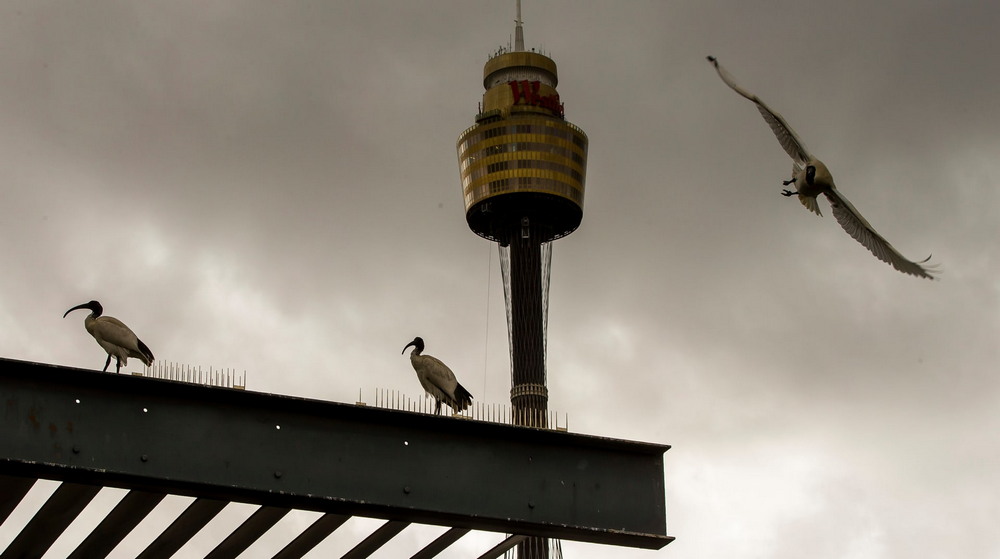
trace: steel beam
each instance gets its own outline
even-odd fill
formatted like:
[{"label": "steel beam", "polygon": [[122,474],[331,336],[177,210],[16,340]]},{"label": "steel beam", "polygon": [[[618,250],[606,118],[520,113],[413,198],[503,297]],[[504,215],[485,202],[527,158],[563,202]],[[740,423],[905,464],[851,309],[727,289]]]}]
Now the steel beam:
[{"label": "steel beam", "polygon": [[285,516],[291,509],[262,506],[248,518],[233,532],[205,557],[205,559],[235,559]]},{"label": "steel beam", "polygon": [[478,559],[498,559],[499,557],[518,545],[528,539],[528,537],[523,535],[511,535],[501,542],[479,557]]},{"label": "steel beam", "polygon": [[318,518],[311,525],[288,544],[280,551],[271,559],[300,559],[351,518],[350,516],[328,513]]},{"label": "steel beam", "polygon": [[367,559],[386,543],[397,535],[410,524],[404,521],[394,521],[390,520],[384,524],[342,557],[341,559]]},{"label": "steel beam", "polygon": [[0,417],[0,474],[49,479],[288,508],[653,549],[665,546],[672,538],[666,535],[663,456],[668,446],[306,399],[0,359],[0,390],[6,405]]},{"label": "steel beam", "polygon": [[0,559],[10,559],[36,557],[42,557],[50,547],[69,525],[90,502],[100,490],[98,486],[70,483],[62,483],[4,551]]},{"label": "steel beam", "polygon": [[0,524],[6,521],[7,517],[11,514],[23,498],[30,490],[37,480],[29,478],[0,475]]},{"label": "steel beam", "polygon": [[66,559],[100,559],[105,557],[166,497],[165,493],[150,493],[142,491],[129,491],[98,526],[94,528],[91,532]]},{"label": "steel beam", "polygon": [[466,528],[451,528],[410,558],[413,559],[431,559],[435,557],[445,549],[467,534],[470,530]]},{"label": "steel beam", "polygon": [[194,501],[155,539],[138,555],[137,559],[169,559],[219,513],[228,503],[224,501],[203,498],[199,498]]}]

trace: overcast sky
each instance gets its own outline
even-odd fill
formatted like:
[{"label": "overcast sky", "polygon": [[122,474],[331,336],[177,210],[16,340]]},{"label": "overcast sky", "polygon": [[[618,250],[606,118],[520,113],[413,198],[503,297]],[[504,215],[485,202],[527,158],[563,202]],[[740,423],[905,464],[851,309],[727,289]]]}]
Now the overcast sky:
[{"label": "overcast sky", "polygon": [[[907,559],[915,557],[1000,558],[1000,337],[1000,71],[1000,8],[983,1],[636,1],[524,0],[526,46],[541,48],[557,62],[566,116],[591,138],[584,217],[580,230],[554,244],[548,334],[549,407],[567,415],[573,432],[674,445],[665,457],[668,532],[678,539],[659,552],[564,543],[567,558],[716,557]],[[161,361],[246,370],[250,390],[349,402],[385,387],[419,397],[422,391],[401,348],[417,334],[481,402],[508,403],[510,383],[506,330],[496,246],[470,233],[465,221],[454,142],[478,112],[484,63],[513,33],[514,1],[176,1],[159,3],[6,1],[0,5],[0,257],[0,356],[100,370],[106,355],[82,327],[85,311],[61,318],[66,308],[94,299],[133,328]],[[791,163],[752,104],[725,86],[706,59],[714,54],[743,85],[785,116],[812,151],[829,165],[839,188],[894,247],[915,261],[932,254],[943,272],[938,282],[903,275],[879,261],[840,228],[823,199],[819,218],[779,193]],[[388,558],[431,538],[408,530]],[[309,557],[348,548],[337,533]],[[451,551],[455,558],[486,550],[486,539]],[[215,545],[205,537],[185,550],[196,557]],[[277,549],[296,531],[268,534]]]}]

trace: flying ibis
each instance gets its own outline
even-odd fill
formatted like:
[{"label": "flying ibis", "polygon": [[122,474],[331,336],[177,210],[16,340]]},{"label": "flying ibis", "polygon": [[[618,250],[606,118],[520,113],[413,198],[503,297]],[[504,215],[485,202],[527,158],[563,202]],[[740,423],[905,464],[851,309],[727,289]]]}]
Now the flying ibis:
[{"label": "flying ibis", "polygon": [[754,103],[783,148],[793,160],[792,179],[782,182],[786,186],[794,183],[796,191],[786,189],[781,193],[786,197],[796,195],[804,207],[818,215],[822,215],[817,202],[818,194],[824,194],[831,204],[834,216],[845,231],[880,259],[901,272],[923,278],[933,279],[933,275],[937,271],[934,266],[926,264],[930,257],[919,262],[910,261],[901,254],[884,238],[878,233],[842,193],[836,188],[831,174],[825,165],[807,151],[803,143],[781,115],[770,108],[755,95],[737,85],[731,75],[720,65],[715,57],[707,56],[720,77],[727,86]]},{"label": "flying ibis", "polygon": [[107,371],[112,357],[116,358],[116,373],[120,373],[120,368],[127,363],[127,357],[139,358],[147,367],[152,364],[154,357],[149,348],[122,322],[112,316],[102,316],[103,308],[99,301],[93,300],[87,303],[75,306],[64,313],[64,318],[72,311],[82,309],[88,309],[92,311],[85,319],[85,328],[108,354],[103,371]]},{"label": "flying ibis", "polygon": [[424,348],[424,342],[421,337],[417,337],[406,345],[401,353],[405,353],[406,349],[412,346],[414,347],[410,354],[410,360],[420,383],[427,393],[436,400],[435,414],[440,414],[442,401],[446,403],[457,412],[464,411],[471,403],[473,397],[463,386],[459,384],[453,372],[441,361],[431,355],[421,355]]}]

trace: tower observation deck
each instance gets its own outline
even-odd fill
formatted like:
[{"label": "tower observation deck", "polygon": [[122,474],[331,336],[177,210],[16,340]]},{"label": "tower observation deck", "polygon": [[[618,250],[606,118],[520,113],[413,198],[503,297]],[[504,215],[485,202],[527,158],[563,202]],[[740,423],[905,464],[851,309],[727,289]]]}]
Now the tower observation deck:
[{"label": "tower observation deck", "polygon": [[509,243],[512,228],[519,231],[524,218],[528,219],[538,242],[547,242],[567,235],[575,230],[582,221],[588,139],[583,130],[565,120],[563,106],[556,88],[558,82],[556,64],[548,57],[537,52],[507,51],[492,57],[484,67],[484,86],[486,90],[475,125],[463,132],[457,142],[467,222],[473,231],[483,237],[505,245]]}]

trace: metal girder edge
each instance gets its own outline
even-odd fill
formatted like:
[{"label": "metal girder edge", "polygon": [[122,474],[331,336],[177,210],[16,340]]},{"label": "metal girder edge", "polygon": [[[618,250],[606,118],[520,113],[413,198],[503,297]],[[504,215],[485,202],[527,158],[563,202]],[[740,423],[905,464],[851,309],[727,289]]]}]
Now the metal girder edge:
[{"label": "metal girder edge", "polygon": [[0,394],[5,402],[0,429],[0,472],[78,482],[295,508],[652,549],[659,549],[674,539],[666,534],[663,455],[669,446],[428,415],[84,370],[0,358]]}]

